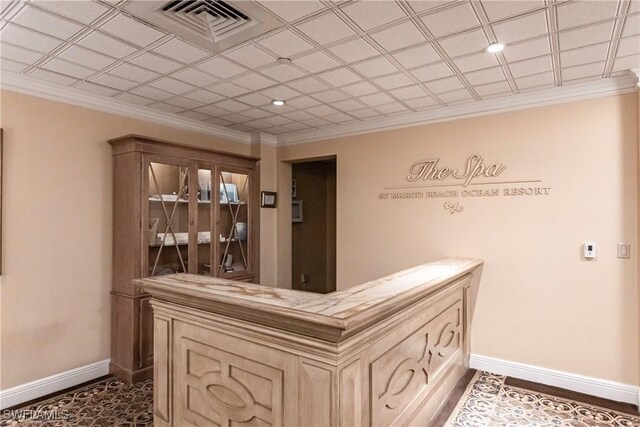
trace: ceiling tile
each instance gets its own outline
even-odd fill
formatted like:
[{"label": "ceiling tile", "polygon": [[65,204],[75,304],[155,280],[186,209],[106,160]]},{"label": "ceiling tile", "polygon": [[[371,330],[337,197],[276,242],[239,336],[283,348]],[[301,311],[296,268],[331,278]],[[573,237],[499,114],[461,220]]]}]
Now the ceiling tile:
[{"label": "ceiling tile", "polygon": [[415,12],[419,13],[424,11],[436,9],[448,4],[454,3],[456,1],[450,0],[443,1],[439,0],[408,0],[411,7]]},{"label": "ceiling tile", "polygon": [[290,99],[300,95],[300,93],[284,85],[280,85],[272,88],[266,89],[261,91],[261,93],[273,100],[275,99],[284,100]]},{"label": "ceiling tile", "polygon": [[99,76],[92,78],[92,81],[96,82],[105,86],[112,87],[123,91],[128,90],[138,85],[138,83],[107,74],[104,74]]},{"label": "ceiling tile", "polygon": [[305,74],[298,70],[287,64],[277,64],[277,65],[264,69],[260,69],[260,73],[278,82],[282,83],[286,82],[303,77]]},{"label": "ceiling tile", "polygon": [[358,2],[349,4],[341,9],[363,30],[369,30],[407,16],[398,5],[394,2],[375,1],[371,2]]},{"label": "ceiling tile", "polygon": [[61,15],[74,19],[83,23],[87,24],[92,22],[110,9],[97,2],[83,1],[37,0],[32,3]]},{"label": "ceiling tile", "polygon": [[189,118],[194,120],[203,121],[211,118],[211,117],[205,114],[194,111],[184,111],[186,112],[177,113],[181,116]]},{"label": "ceiling tile", "polygon": [[541,86],[552,85],[554,84],[554,76],[553,72],[549,71],[542,73],[528,76],[520,78],[516,78],[515,81],[519,89],[525,89],[537,87]]},{"label": "ceiling tile", "polygon": [[63,85],[69,85],[77,81],[77,79],[57,73],[48,71],[43,69],[38,69],[33,72],[29,74],[29,76],[48,81],[52,83]]},{"label": "ceiling tile", "polygon": [[135,104],[145,106],[153,102],[153,100],[143,97],[126,92],[123,92],[113,98],[121,101]]},{"label": "ceiling tile", "polygon": [[83,79],[95,73],[95,71],[91,69],[77,65],[73,63],[65,61],[60,59],[54,58],[42,66],[42,68],[62,74],[78,78]]},{"label": "ceiling tile", "polygon": [[461,89],[464,87],[463,85],[457,77],[453,76],[454,77],[450,77],[429,82],[426,85],[431,91],[437,94],[454,90]]},{"label": "ceiling tile", "polygon": [[[628,37],[634,35],[640,34],[640,13],[632,16],[627,16],[624,24],[623,31],[621,37]],[[639,1],[635,3],[640,3]]]},{"label": "ceiling tile", "polygon": [[330,115],[324,117],[324,119],[332,122],[333,123],[342,123],[347,122],[354,121],[354,118],[346,114],[342,113],[338,113]]},{"label": "ceiling tile", "polygon": [[62,59],[89,67],[98,70],[102,69],[114,63],[116,60],[112,58],[78,46],[71,46],[57,56]]},{"label": "ceiling tile", "polygon": [[495,67],[481,70],[467,73],[464,75],[467,80],[472,86],[495,82],[504,81],[505,77],[501,67]]},{"label": "ceiling tile", "polygon": [[333,13],[329,12],[311,20],[298,25],[297,28],[319,44],[323,45],[351,36],[355,34],[353,30]]},{"label": "ceiling tile", "polygon": [[507,60],[512,62],[536,57],[544,55],[550,55],[551,53],[548,36],[543,37],[533,40],[508,46],[503,52],[504,55]]},{"label": "ceiling tile", "polygon": [[215,106],[231,112],[236,113],[244,111],[251,108],[250,106],[235,100],[229,99],[216,103]]},{"label": "ceiling tile", "polygon": [[284,128],[288,131],[295,131],[305,129],[309,129],[309,126],[307,126],[304,124],[295,122],[290,124],[285,125],[281,126]]},{"label": "ceiling tile", "polygon": [[255,129],[262,130],[273,126],[273,125],[262,120],[251,120],[253,121],[245,122],[245,125],[249,126]]},{"label": "ceiling tile", "polygon": [[158,110],[169,113],[174,113],[174,114],[184,110],[183,108],[175,106],[169,104],[161,103],[160,104],[159,102],[148,105],[148,107],[153,109]]},{"label": "ceiling tile", "polygon": [[104,86],[88,82],[83,82],[85,83],[80,84],[77,88],[86,92],[102,96],[106,96],[111,97],[121,92],[119,90]]},{"label": "ceiling tile", "polygon": [[359,81],[361,78],[350,70],[346,68],[339,68],[341,69],[334,70],[327,72],[319,74],[318,77],[337,87],[343,86],[352,83]]},{"label": "ceiling tile", "polygon": [[458,58],[453,61],[459,70],[464,73],[467,72],[499,65],[499,63],[495,55],[482,51],[484,52],[477,54],[475,54]]},{"label": "ceiling tile", "polygon": [[512,93],[511,89],[509,85],[505,80],[500,82],[496,82],[473,87],[477,94],[484,98],[492,97],[499,94],[510,94]]},{"label": "ceiling tile", "polygon": [[399,71],[397,67],[384,57],[378,57],[378,58],[366,61],[353,65],[353,68],[359,72],[367,77],[371,78],[381,76],[387,74],[395,73]]},{"label": "ceiling tile", "polygon": [[153,51],[175,60],[188,64],[190,64],[211,55],[210,53],[178,39],[174,38],[152,50]]},{"label": "ceiling tile", "polygon": [[297,121],[304,121],[315,118],[314,117],[314,116],[303,111],[293,111],[295,112],[290,112],[285,114],[286,117],[292,120]]},{"label": "ceiling tile", "polygon": [[547,55],[547,56],[540,57],[533,59],[510,63],[509,68],[513,77],[521,77],[534,74],[536,74],[553,69],[552,63],[551,56]]},{"label": "ceiling tile", "polygon": [[592,76],[601,75],[604,70],[604,62],[600,62],[598,63],[594,63],[572,67],[562,68],[562,78],[563,82],[575,79]]},{"label": "ceiling tile", "polygon": [[160,74],[126,63],[124,63],[109,71],[109,75],[110,74],[127,79],[133,81],[141,83],[160,77]]},{"label": "ceiling tile", "polygon": [[327,105],[320,105],[306,109],[306,113],[307,112],[316,116],[321,117],[326,116],[332,114],[338,113],[339,111]]},{"label": "ceiling tile", "polygon": [[276,58],[251,45],[247,45],[240,48],[229,52],[225,52],[225,56],[240,64],[250,68],[256,68],[276,61]]},{"label": "ceiling tile", "polygon": [[228,114],[228,111],[222,109],[211,105],[206,105],[208,106],[199,107],[195,109],[197,111],[201,113],[213,116]]},{"label": "ceiling tile", "polygon": [[0,69],[6,71],[14,72],[15,73],[19,73],[25,70],[28,66],[29,65],[25,64],[15,61],[3,58],[0,62]]},{"label": "ceiling tile", "polygon": [[146,46],[158,40],[167,34],[161,32],[152,27],[137,20],[126,16],[121,13],[110,20],[103,24],[100,28],[105,31],[129,42],[141,46]]},{"label": "ceiling tile", "polygon": [[222,119],[215,117],[217,118],[214,118],[206,120],[206,123],[212,124],[218,126],[227,126],[231,124],[232,124],[232,122]]},{"label": "ceiling tile", "polygon": [[410,70],[411,74],[419,80],[423,82],[433,80],[452,75],[453,73],[449,67],[445,62],[438,63],[415,69]]},{"label": "ceiling tile", "polygon": [[98,52],[120,59],[133,53],[138,50],[138,49],[96,31],[93,32],[76,43]]},{"label": "ceiling tile", "polygon": [[130,62],[153,71],[156,71],[162,73],[168,73],[182,67],[183,65],[177,62],[166,59],[154,54],[150,53],[146,53],[134,58],[129,60]]},{"label": "ceiling tile", "polygon": [[248,70],[222,57],[218,57],[204,62],[195,67],[199,69],[208,73],[224,79],[230,78]]},{"label": "ceiling tile", "polygon": [[633,37],[628,37],[620,40],[618,47],[617,54],[619,56],[628,56],[628,55],[640,53],[640,36],[631,36]]},{"label": "ceiling tile", "polygon": [[393,54],[393,57],[402,65],[406,68],[413,68],[422,65],[428,64],[439,61],[443,58],[437,53],[430,44],[425,44],[420,46],[401,51]]},{"label": "ceiling tile", "polygon": [[[250,94],[244,95],[236,98],[237,100],[254,107],[264,106],[269,104],[274,97],[267,96],[260,93],[252,93]],[[276,99],[281,99],[280,97]]]},{"label": "ceiling tile", "polygon": [[261,120],[263,121],[270,124],[271,125],[280,125],[287,124],[292,122],[291,120],[282,116],[274,116],[266,118]]},{"label": "ceiling tile", "polygon": [[617,57],[615,60],[612,71],[616,72],[619,71],[632,69],[636,68],[640,68],[640,55],[628,55],[630,56]]},{"label": "ceiling tile", "polygon": [[436,37],[440,37],[449,34],[455,33],[479,26],[480,23],[472,7],[469,3],[462,3],[462,4],[420,17],[429,31]]},{"label": "ceiling tile", "polygon": [[223,96],[216,94],[204,89],[200,89],[184,94],[184,98],[185,97],[192,99],[205,103],[211,103],[219,101],[223,99]]},{"label": "ceiling tile", "polygon": [[416,110],[420,110],[433,107],[439,105],[435,100],[428,96],[417,98],[405,101],[404,102],[412,108]]},{"label": "ceiling tile", "polygon": [[305,78],[287,83],[287,86],[291,87],[305,94],[309,94],[323,90],[327,90],[328,86],[318,81],[313,77]]},{"label": "ceiling tile", "polygon": [[410,21],[394,26],[371,35],[372,38],[388,51],[392,51],[422,43],[426,41],[423,36],[412,22]]},{"label": "ceiling tile", "polygon": [[509,17],[512,17],[535,9],[545,7],[544,1],[540,0],[533,1],[527,0],[519,0],[515,1],[509,0],[503,1],[483,0],[482,5],[490,21],[494,21]]},{"label": "ceiling tile", "polygon": [[259,108],[253,108],[242,113],[247,116],[255,119],[259,119],[267,117],[272,115],[272,113]]},{"label": "ceiling tile", "polygon": [[474,100],[473,96],[465,89],[453,91],[438,95],[441,100],[448,104],[455,104]]},{"label": "ceiling tile", "polygon": [[245,87],[249,89],[255,90],[259,90],[277,84],[277,82],[267,78],[259,75],[255,73],[252,73],[245,76],[234,79],[233,82],[234,84]]},{"label": "ceiling tile", "polygon": [[41,59],[44,55],[41,53],[26,49],[15,46],[5,43],[0,43],[0,56],[4,59],[10,59],[19,62],[27,64],[32,64]]},{"label": "ceiling tile", "polygon": [[414,84],[414,81],[402,73],[386,76],[373,79],[375,83],[387,90],[394,89],[400,87],[409,85]]},{"label": "ceiling tile", "polygon": [[388,95],[384,93],[376,93],[369,95],[363,96],[359,98],[360,101],[365,103],[370,106],[374,106],[379,105],[386,104],[394,101],[394,99]]},{"label": "ceiling tile", "polygon": [[408,86],[401,88],[391,90],[389,93],[401,100],[411,99],[413,98],[425,96],[426,94],[420,87],[419,85],[411,85],[413,86]]},{"label": "ceiling tile", "polygon": [[137,95],[151,99],[158,100],[162,100],[170,98],[174,96],[173,94],[164,91],[148,86],[144,86],[131,90],[131,92]]},{"label": "ceiling tile", "polygon": [[483,31],[479,30],[475,30],[462,34],[441,39],[439,43],[450,57],[455,57],[478,52],[484,51],[488,43],[487,39]]},{"label": "ceiling tile", "polygon": [[616,15],[617,1],[606,0],[602,1],[589,1],[573,2],[557,5],[558,26],[560,30],[574,27],[614,18]]},{"label": "ceiling tile", "polygon": [[600,44],[561,52],[560,57],[562,67],[566,67],[594,62],[603,61],[607,59],[607,54],[609,46],[609,43],[602,43]]},{"label": "ceiling tile", "polygon": [[499,42],[507,44],[536,37],[548,33],[545,13],[541,11],[530,14],[523,17],[506,21],[492,25],[494,31]]},{"label": "ceiling tile", "polygon": [[12,22],[38,31],[45,32],[49,35],[66,40],[83,29],[83,26],[70,21],[55,16],[51,14],[38,9],[28,4],[15,16],[11,20]]},{"label": "ceiling tile", "polygon": [[303,52],[313,48],[313,46],[297,35],[290,30],[287,29],[259,41],[259,44],[273,52],[280,57],[284,57],[287,58]]},{"label": "ceiling tile", "polygon": [[203,103],[187,98],[183,97],[173,97],[175,98],[168,99],[163,102],[187,109],[192,109],[203,106]]},{"label": "ceiling tile", "polygon": [[307,124],[313,127],[321,127],[326,126],[331,124],[332,123],[325,120],[318,118],[314,118],[316,119],[311,119],[305,122]]},{"label": "ceiling tile", "polygon": [[321,104],[321,102],[314,99],[308,96],[303,96],[291,100],[287,100],[287,105],[293,107],[300,108],[302,109],[307,108]]},{"label": "ceiling tile", "polygon": [[175,94],[182,94],[189,91],[195,89],[195,87],[186,83],[167,77],[165,77],[160,79],[153,82],[149,83],[149,85],[158,89],[166,91]]},{"label": "ceiling tile", "polygon": [[349,114],[361,119],[364,119],[380,115],[375,111],[371,109],[361,109],[363,110],[358,110],[350,112]]},{"label": "ceiling tile", "polygon": [[0,32],[0,38],[2,41],[43,53],[47,53],[62,44],[62,41],[56,39],[51,37],[45,36],[9,23]]},{"label": "ceiling tile", "polygon": [[325,7],[319,2],[314,0],[312,1],[296,1],[294,2],[289,0],[287,1],[272,1],[262,2],[261,6],[265,7],[273,12],[285,20],[290,22],[318,11]]},{"label": "ceiling tile", "polygon": [[332,105],[337,101],[346,100],[347,96],[335,90],[328,90],[330,91],[321,92],[313,94],[313,97],[321,101],[327,103],[331,103]]},{"label": "ceiling tile", "polygon": [[400,104],[396,102],[392,102],[392,103],[382,105],[374,107],[377,108],[375,109],[385,114],[390,114],[402,112],[406,112],[407,108]]},{"label": "ceiling tile", "polygon": [[207,86],[215,83],[218,79],[208,74],[206,74],[194,68],[187,68],[187,69],[174,73],[171,77],[175,78],[184,82],[189,83],[195,86],[200,87]]},{"label": "ceiling tile", "polygon": [[301,67],[311,73],[317,73],[333,68],[340,66],[340,63],[331,58],[325,54],[321,52],[317,52],[294,60],[293,63]]},{"label": "ceiling tile", "polygon": [[342,111],[347,112],[360,109],[364,107],[363,106],[362,104],[353,99],[349,99],[341,101],[332,103],[332,106],[337,109]]},{"label": "ceiling tile", "polygon": [[559,45],[561,50],[565,50],[589,45],[610,40],[613,29],[614,20],[604,23],[588,27],[559,33]]},{"label": "ceiling tile", "polygon": [[353,96],[359,96],[368,94],[373,93],[379,90],[369,82],[361,82],[355,84],[343,87],[341,90]]},{"label": "ceiling tile", "polygon": [[243,87],[240,87],[231,83],[223,83],[216,84],[208,87],[209,90],[218,94],[223,95],[229,97],[234,97],[245,94],[252,91],[251,90]]},{"label": "ceiling tile", "polygon": [[344,61],[349,62],[347,63],[356,62],[365,59],[371,58],[380,54],[380,52],[374,48],[362,38],[360,38],[329,48],[328,50],[333,53]]}]

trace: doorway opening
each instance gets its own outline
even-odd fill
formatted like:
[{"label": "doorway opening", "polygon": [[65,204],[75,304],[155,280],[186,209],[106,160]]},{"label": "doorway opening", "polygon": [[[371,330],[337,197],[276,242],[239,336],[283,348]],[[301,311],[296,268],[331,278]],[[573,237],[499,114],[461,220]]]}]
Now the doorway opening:
[{"label": "doorway opening", "polygon": [[292,163],[292,288],[309,292],[328,293],[336,290],[336,158]]}]

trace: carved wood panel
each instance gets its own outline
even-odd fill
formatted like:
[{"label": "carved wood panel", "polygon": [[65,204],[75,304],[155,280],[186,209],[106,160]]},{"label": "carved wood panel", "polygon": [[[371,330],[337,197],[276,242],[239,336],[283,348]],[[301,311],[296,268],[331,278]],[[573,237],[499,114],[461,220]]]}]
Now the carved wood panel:
[{"label": "carved wood panel", "polygon": [[[241,426],[262,427],[283,425],[283,371],[263,363],[243,357],[217,347],[215,341],[205,339],[205,344],[176,333],[175,351],[180,353],[176,358],[174,400],[175,419],[178,425],[212,426],[232,427]],[[190,325],[182,325],[189,330],[189,336],[198,336],[192,332],[198,327]]]},{"label": "carved wood panel", "polygon": [[300,426],[317,427],[325,427],[333,424],[332,421],[333,383],[333,372],[327,368],[304,362],[300,363],[299,378],[300,382],[299,417]]},{"label": "carved wood panel", "polygon": [[419,404],[429,391],[430,386],[461,348],[462,304],[458,301],[377,358],[370,364],[371,396],[371,424],[378,426],[396,425],[405,412],[409,411]]}]

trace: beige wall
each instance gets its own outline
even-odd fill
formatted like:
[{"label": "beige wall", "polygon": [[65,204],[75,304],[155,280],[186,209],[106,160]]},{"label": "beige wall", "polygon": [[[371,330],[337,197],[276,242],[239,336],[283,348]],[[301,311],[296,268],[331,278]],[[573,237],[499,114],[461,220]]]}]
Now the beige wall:
[{"label": "beige wall", "polygon": [[110,354],[110,316],[112,205],[112,181],[111,148],[106,140],[131,133],[135,133],[246,154],[250,153],[250,145],[221,140],[212,137],[15,93],[3,90],[1,98],[1,125],[5,132],[3,208],[3,272],[1,285],[0,390],[108,358]]},{"label": "beige wall", "polygon": [[[351,286],[406,267],[447,256],[480,257],[486,261],[472,336],[472,353],[631,384],[638,384],[638,95],[617,96],[467,119],[436,124],[279,148],[279,161],[330,155],[337,155],[338,194],[337,243],[337,280],[339,288]],[[410,164],[424,158],[440,157],[442,165],[463,166],[468,156],[476,154],[508,166],[501,178],[508,180],[543,179],[543,185],[553,188],[549,196],[478,198],[459,198],[465,211],[452,215],[443,209],[443,199],[400,200],[377,200],[384,186],[402,185]],[[600,247],[597,261],[581,260],[581,244],[586,240],[595,240]],[[623,260],[616,257],[617,242],[632,243],[632,259]],[[285,230],[279,234],[279,254],[291,253]],[[280,257],[279,271],[287,271],[289,260]],[[280,223],[284,224],[289,213],[282,208]]]}]

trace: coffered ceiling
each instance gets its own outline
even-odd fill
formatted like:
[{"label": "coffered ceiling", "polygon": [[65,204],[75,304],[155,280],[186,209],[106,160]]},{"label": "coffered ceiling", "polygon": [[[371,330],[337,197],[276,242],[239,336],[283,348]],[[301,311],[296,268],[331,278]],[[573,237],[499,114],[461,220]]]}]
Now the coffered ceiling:
[{"label": "coffered ceiling", "polygon": [[[429,1],[226,1],[255,20],[256,10],[273,20],[262,34],[254,28],[250,38],[226,48],[224,42],[210,48],[186,31],[171,30],[140,12],[139,0],[69,1],[4,1],[0,2],[0,55],[3,76],[15,75],[81,91],[101,99],[105,98],[190,119],[215,127],[221,126],[245,132],[263,132],[277,135],[294,134],[366,122],[540,91],[621,76],[640,66],[640,0],[600,1],[501,1],[483,0]],[[486,53],[487,44],[498,41],[508,46],[498,54]],[[142,2],[157,9],[174,1]],[[281,108],[270,104],[273,99],[287,100]],[[202,8],[213,1],[200,1]]]}]

